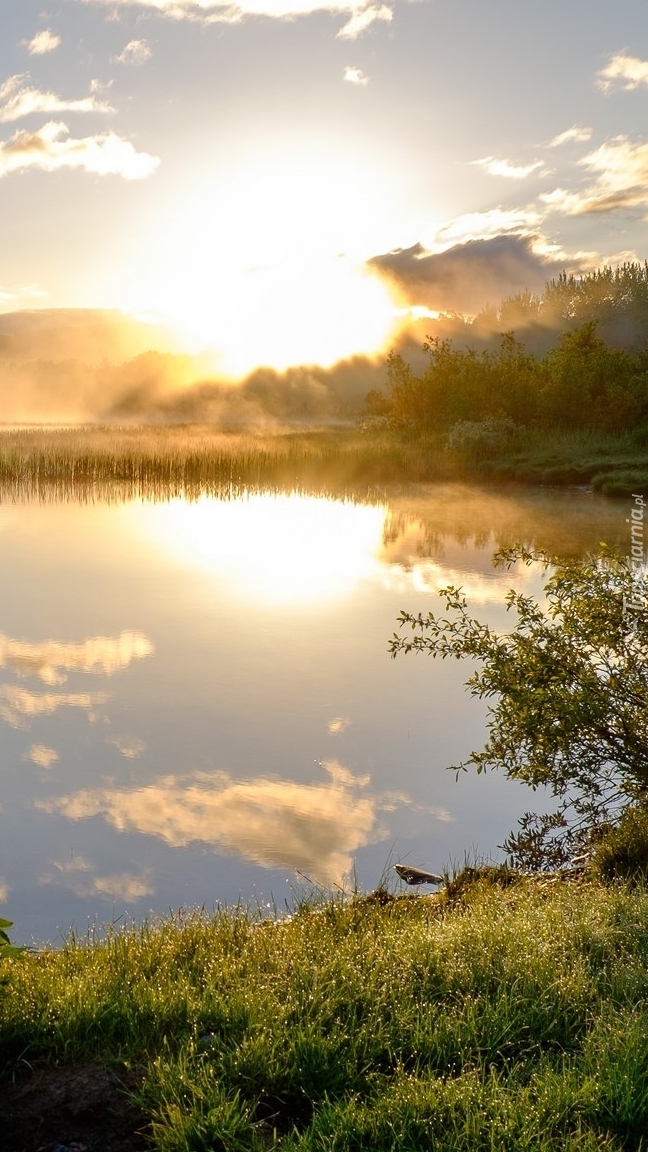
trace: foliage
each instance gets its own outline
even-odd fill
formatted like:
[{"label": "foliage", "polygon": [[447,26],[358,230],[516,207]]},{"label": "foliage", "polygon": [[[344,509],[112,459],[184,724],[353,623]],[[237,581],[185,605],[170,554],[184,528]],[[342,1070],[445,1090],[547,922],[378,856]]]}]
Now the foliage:
[{"label": "foliage", "polygon": [[505,846],[514,859],[527,866],[561,862],[589,830],[604,820],[616,821],[628,804],[648,805],[648,613],[645,608],[646,573],[633,567],[631,559],[617,555],[602,546],[599,554],[582,560],[551,560],[547,554],[516,547],[499,551],[495,563],[554,566],[544,588],[546,604],[512,589],[507,595],[507,608],[518,616],[511,631],[501,632],[470,616],[465,595],[455,586],[442,590],[446,615],[400,613],[400,624],[411,629],[412,635],[394,634],[390,653],[418,651],[442,658],[470,659],[479,665],[466,682],[471,695],[489,700],[488,742],[482,751],[472,753],[456,770],[472,765],[478,773],[500,767],[508,777],[548,791],[558,800],[555,810],[545,816],[525,815],[518,835],[511,835]]},{"label": "foliage", "polygon": [[[0,963],[5,960],[17,958],[23,954],[25,950],[22,946],[13,946],[7,933],[7,929],[12,927],[12,921],[0,917]],[[0,986],[5,985],[8,979],[6,976],[0,977]]]},{"label": "foliage", "polygon": [[[388,416],[395,425],[435,427],[443,430],[459,422],[506,418],[532,428],[584,430],[613,433],[627,432],[648,423],[648,263],[601,269],[580,278],[564,275],[548,283],[542,297],[524,292],[479,315],[461,336],[468,346],[454,347],[451,340],[429,337],[422,350],[428,355],[427,366],[418,375],[400,354],[392,353],[387,364],[388,395],[373,391],[366,400],[368,412]],[[526,349],[529,342],[536,347],[533,353]]]},{"label": "foliage", "polygon": [[450,428],[445,439],[447,448],[451,451],[460,451],[475,460],[498,451],[515,439],[518,429],[514,422],[509,418],[491,417],[481,421],[460,421]]},{"label": "foliage", "polygon": [[499,350],[495,352],[487,350],[478,353],[473,349],[454,348],[449,340],[430,338],[423,347],[428,356],[428,365],[421,376],[417,376],[401,355],[392,352],[388,360],[387,372],[390,389],[387,413],[396,425],[419,425],[445,428],[460,421],[482,421],[491,418],[507,418],[514,422],[528,422],[535,410],[542,371],[542,364],[528,354],[512,333],[505,333],[501,338]]},{"label": "foliage", "polygon": [[604,881],[623,880],[645,883],[648,873],[648,811],[646,807],[634,805],[624,811],[617,825],[602,827],[600,836],[594,838],[592,853],[592,863],[596,871]]},{"label": "foliage", "polygon": [[490,1152],[494,1148],[549,1152],[638,1149],[648,1126],[645,1071],[648,1054],[648,895],[645,891],[524,879],[505,887],[477,878],[453,911],[442,899],[404,896],[383,905],[368,899],[303,906],[286,920],[261,921],[239,909],[207,918],[196,915],[110,934],[102,943],[68,941],[61,950],[26,956],[0,1003],[0,1052],[10,1077],[18,1059],[36,1067],[111,1060],[144,1071],[140,1099],[157,1152],[252,1152],[272,1148],[288,1152],[438,1150],[442,1152]]}]

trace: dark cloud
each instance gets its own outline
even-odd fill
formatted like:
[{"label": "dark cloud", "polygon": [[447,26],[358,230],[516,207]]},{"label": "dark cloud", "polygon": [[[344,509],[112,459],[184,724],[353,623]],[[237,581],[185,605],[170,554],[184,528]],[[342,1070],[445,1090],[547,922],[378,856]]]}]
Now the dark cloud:
[{"label": "dark cloud", "polygon": [[525,289],[534,292],[541,291],[548,280],[560,273],[565,265],[543,258],[533,251],[533,237],[507,234],[463,243],[436,254],[429,253],[419,244],[373,257],[368,262],[369,266],[397,284],[406,294],[411,304],[423,305],[433,310],[473,314],[492,304]]}]

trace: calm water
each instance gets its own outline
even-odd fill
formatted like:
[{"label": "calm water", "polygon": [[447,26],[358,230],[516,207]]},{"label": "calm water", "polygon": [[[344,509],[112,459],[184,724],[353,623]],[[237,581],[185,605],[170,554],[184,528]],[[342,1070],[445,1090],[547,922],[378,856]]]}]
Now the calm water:
[{"label": "calm water", "polygon": [[[243,900],[281,906],[310,880],[340,886],[353,869],[362,887],[375,886],[389,859],[437,869],[473,850],[491,855],[534,796],[500,778],[455,777],[444,769],[484,742],[484,708],[462,691],[469,668],[413,656],[390,660],[386,649],[400,609],[427,611],[436,606],[436,588],[450,582],[463,584],[483,618],[504,624],[503,594],[516,578],[491,568],[494,546],[518,539],[579,553],[603,540],[624,541],[626,509],[580,492],[486,494],[454,485],[387,494],[381,503],[346,502],[296,495],[250,494],[243,499],[152,502],[6,502],[0,505],[0,767],[2,775],[0,821],[2,913],[16,921],[15,939],[60,941],[62,934],[134,914]],[[526,570],[516,581],[537,590],[538,576]]]}]

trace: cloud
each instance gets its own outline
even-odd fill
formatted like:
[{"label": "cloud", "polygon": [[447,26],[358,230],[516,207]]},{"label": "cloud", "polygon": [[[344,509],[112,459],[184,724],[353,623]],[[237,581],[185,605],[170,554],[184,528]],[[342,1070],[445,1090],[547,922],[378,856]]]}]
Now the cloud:
[{"label": "cloud", "polygon": [[154,653],[154,646],[143,634],[125,630],[117,637],[92,637],[78,644],[62,643],[52,640],[36,643],[13,639],[0,632],[0,668],[9,667],[22,676],[35,676],[48,685],[53,686],[65,683],[68,672],[100,673],[109,676],[128,667],[134,660],[141,659]]},{"label": "cloud", "polygon": [[175,848],[198,840],[226,853],[235,853],[266,867],[291,867],[322,883],[341,884],[351,870],[354,851],[385,836],[378,819],[383,808],[381,798],[362,793],[370,778],[355,776],[335,760],[322,765],[330,780],[308,785],[286,780],[258,779],[237,782],[225,773],[169,776],[138,790],[90,789],[62,798],[37,802],[41,810],[57,812],[73,820],[103,815],[118,830],[157,836]]},{"label": "cloud", "polygon": [[44,29],[37,33],[30,42],[23,41],[30,55],[42,55],[51,52],[60,46],[62,40],[59,36],[48,29]]},{"label": "cloud", "polygon": [[578,161],[579,165],[597,174],[594,183],[579,191],[572,191],[559,188],[540,197],[548,209],[571,215],[601,213],[648,206],[648,142],[632,142],[626,135],[618,135]]},{"label": "cloud", "polygon": [[0,877],[0,903],[6,903],[9,893],[10,889],[8,884]]},{"label": "cloud", "polygon": [[343,80],[355,85],[363,86],[368,83],[369,79],[359,68],[352,66],[347,66],[344,71]]},{"label": "cloud", "polygon": [[437,254],[428,252],[419,244],[374,257],[369,261],[369,265],[397,284],[411,302],[433,309],[474,315],[489,303],[493,304],[524,289],[537,292],[543,288],[547,280],[562,270],[563,265],[536,252],[534,235],[504,234],[455,245]]},{"label": "cloud", "polygon": [[30,285],[14,286],[0,285],[0,306],[5,302],[11,302],[14,308],[20,309],[20,301],[25,300],[27,309],[35,300],[42,300],[48,297],[49,293],[37,284],[28,284]]},{"label": "cloud", "polygon": [[433,239],[436,249],[447,248],[452,244],[495,238],[508,234],[531,236],[536,234],[543,218],[535,209],[527,208],[503,209],[499,207],[488,211],[467,213],[453,219],[440,228]]},{"label": "cloud", "polygon": [[68,127],[62,123],[50,122],[34,133],[22,131],[16,133],[8,141],[0,142],[0,177],[32,167],[52,172],[65,168],[78,168],[97,175],[118,175],[128,180],[143,179],[151,175],[159,165],[159,159],[146,153],[138,153],[130,142],[124,140],[112,132],[79,139],[68,137]]},{"label": "cloud", "polygon": [[52,693],[38,694],[10,685],[1,685],[0,690],[0,718],[15,728],[27,729],[30,720],[38,716],[50,715],[62,707],[74,707],[90,711],[95,704],[106,702],[106,694],[95,693],[57,694]]},{"label": "cloud", "polygon": [[648,86],[648,62],[621,52],[613,55],[604,69],[598,73],[597,84],[607,95],[618,81],[625,90],[633,90],[641,86]]},{"label": "cloud", "polygon": [[491,175],[517,180],[524,179],[539,169],[543,167],[542,161],[535,161],[530,164],[521,166],[512,164],[511,162],[505,159],[498,159],[491,156],[479,159],[471,162],[475,165],[481,166]]},{"label": "cloud", "polygon": [[46,92],[26,85],[30,73],[21,73],[9,77],[0,87],[0,122],[4,123],[13,121],[35,113],[68,112],[95,112],[107,113],[114,112],[114,108],[107,104],[96,101],[93,95],[84,98],[73,100],[63,98],[51,92]]},{"label": "cloud", "polygon": [[342,39],[355,39],[377,21],[390,22],[393,17],[393,10],[385,5],[377,5],[361,0],[232,0],[147,0],[82,0],[82,2],[106,6],[116,13],[120,7],[142,8],[171,19],[193,21],[205,24],[220,23],[237,23],[246,18],[257,16],[279,19],[289,19],[324,11],[348,17],[346,22],[337,34]]},{"label": "cloud", "polygon": [[591,138],[593,131],[591,128],[575,124],[553,138],[547,146],[551,148],[558,147],[568,143],[586,142]]},{"label": "cloud", "polygon": [[58,752],[41,744],[33,744],[30,748],[24,759],[28,760],[40,767],[47,769],[60,758]]},{"label": "cloud", "polygon": [[375,21],[391,22],[393,15],[392,9],[384,5],[378,6],[370,5],[354,13],[347,22],[337,33],[337,38],[346,39],[355,39],[368,29]]},{"label": "cloud", "polygon": [[152,55],[152,51],[147,41],[143,40],[131,40],[125,46],[120,54],[111,58],[113,63],[119,63],[129,65],[140,65],[148,61]]}]

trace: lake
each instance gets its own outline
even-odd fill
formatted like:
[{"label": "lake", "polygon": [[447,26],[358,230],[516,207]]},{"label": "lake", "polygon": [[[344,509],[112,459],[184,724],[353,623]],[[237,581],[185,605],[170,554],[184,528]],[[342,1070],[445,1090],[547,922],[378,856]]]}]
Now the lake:
[{"label": "lake", "polygon": [[311,885],[374,888],[394,860],[437,870],[475,854],[492,856],[523,810],[543,802],[533,793],[498,776],[455,775],[446,769],[483,744],[485,708],[463,691],[469,667],[412,655],[390,660],[387,647],[401,609],[428,612],[439,604],[435,591],[447,583],[462,584],[479,616],[505,628],[504,592],[514,583],[537,592],[542,585],[538,571],[494,571],[491,558],[496,545],[518,541],[579,555],[602,541],[625,543],[627,509],[583,491],[482,490],[458,485],[427,485],[351,501],[297,493],[255,492],[220,497],[108,500],[105,493],[5,497],[0,505],[0,762],[3,781],[0,808],[2,914],[15,921],[14,940],[59,942],[72,929],[80,935],[101,925],[179,909],[245,901],[262,910],[289,905]]}]

